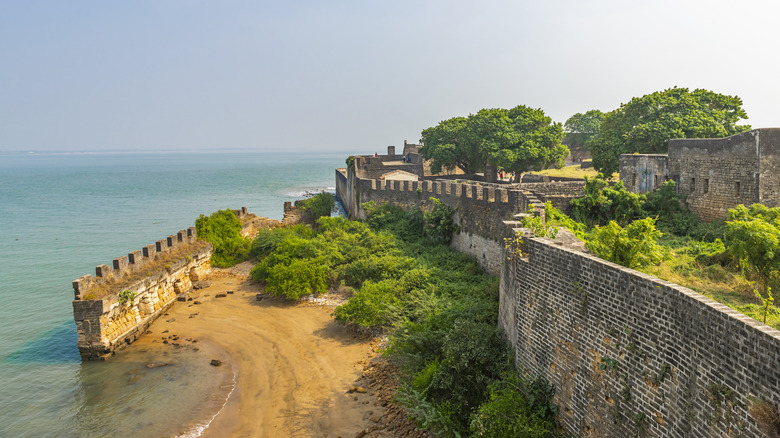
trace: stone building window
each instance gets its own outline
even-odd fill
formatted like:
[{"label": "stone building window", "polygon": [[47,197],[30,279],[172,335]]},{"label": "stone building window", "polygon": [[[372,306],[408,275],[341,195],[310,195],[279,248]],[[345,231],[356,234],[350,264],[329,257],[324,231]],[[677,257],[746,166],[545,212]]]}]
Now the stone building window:
[{"label": "stone building window", "polygon": [[659,185],[659,179],[658,175],[654,175],[654,188],[657,188]]},{"label": "stone building window", "polygon": [[631,187],[636,187],[636,178],[637,174],[636,173],[632,173],[631,176]]},{"label": "stone building window", "polygon": [[703,190],[705,194],[708,193],[709,185],[709,179],[705,179],[704,181],[704,185]]},{"label": "stone building window", "polygon": [[735,182],[735,187],[736,195],[739,196],[740,196],[740,182],[738,181]]},{"label": "stone building window", "polygon": [[694,193],[695,191],[695,178],[692,177],[691,179],[690,188],[691,193]]}]

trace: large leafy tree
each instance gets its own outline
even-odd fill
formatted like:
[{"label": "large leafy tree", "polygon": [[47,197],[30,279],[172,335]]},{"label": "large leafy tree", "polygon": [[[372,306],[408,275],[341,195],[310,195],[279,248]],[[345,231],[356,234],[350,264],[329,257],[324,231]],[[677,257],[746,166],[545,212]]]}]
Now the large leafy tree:
[{"label": "large leafy tree", "polygon": [[747,114],[742,108],[742,100],[736,96],[729,96],[702,89],[697,89],[691,92],[686,88],[675,87],[633,99],[619,108],[606,114],[600,128],[599,135],[590,141],[589,146],[595,168],[608,176],[619,169],[619,154],[630,153],[666,153],[669,139],[686,138],[721,138],[749,130],[750,125],[736,125],[742,119],[747,119]]},{"label": "large leafy tree", "polygon": [[484,109],[467,117],[457,117],[443,121],[436,126],[423,130],[421,141],[423,145],[421,152],[426,159],[432,159],[432,172],[438,172],[443,168],[459,167],[467,173],[472,173],[484,170],[487,165],[493,166],[520,173],[531,168],[540,169],[562,164],[564,159],[568,154],[568,149],[560,143],[564,133],[561,124],[555,123],[540,109],[533,109],[522,105],[511,109]]},{"label": "large leafy tree", "polygon": [[564,142],[569,146],[583,148],[587,149],[589,141],[600,133],[600,126],[604,118],[605,114],[599,110],[590,110],[584,113],[576,113],[567,120],[564,125],[565,138]]}]

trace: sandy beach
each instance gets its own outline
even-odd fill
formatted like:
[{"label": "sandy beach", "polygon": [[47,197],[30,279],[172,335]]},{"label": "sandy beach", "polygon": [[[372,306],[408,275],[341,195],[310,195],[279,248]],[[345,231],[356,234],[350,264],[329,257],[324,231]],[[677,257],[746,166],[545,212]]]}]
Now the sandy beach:
[{"label": "sandy beach", "polygon": [[220,372],[229,366],[235,374],[236,385],[224,407],[201,436],[206,437],[331,437],[382,436],[383,425],[390,395],[360,385],[366,385],[366,372],[373,369],[374,342],[356,335],[330,317],[333,307],[319,303],[293,304],[278,298],[266,297],[258,302],[256,298],[261,286],[248,282],[247,266],[229,271],[215,270],[207,280],[211,283],[208,287],[190,293],[191,301],[177,302],[168,313],[153,324],[147,334],[137,341],[139,347],[159,347],[166,341],[173,343],[171,336],[177,337],[176,343],[206,349],[217,360],[221,361]]}]

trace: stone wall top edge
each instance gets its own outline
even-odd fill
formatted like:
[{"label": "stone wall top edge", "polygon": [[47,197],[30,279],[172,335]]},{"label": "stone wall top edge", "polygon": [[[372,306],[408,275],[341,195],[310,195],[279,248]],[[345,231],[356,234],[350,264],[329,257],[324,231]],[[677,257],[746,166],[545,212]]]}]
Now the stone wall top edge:
[{"label": "stone wall top edge", "polygon": [[601,264],[616,271],[622,272],[636,278],[644,280],[678,294],[687,299],[691,299],[715,312],[721,313],[736,323],[741,323],[758,331],[780,342],[780,331],[724,305],[693,290],[675,283],[660,279],[654,276],[604,260],[594,255],[582,252],[572,248],[561,245],[550,239],[536,237],[529,240],[553,249],[571,254],[572,256],[584,258],[598,264]]}]

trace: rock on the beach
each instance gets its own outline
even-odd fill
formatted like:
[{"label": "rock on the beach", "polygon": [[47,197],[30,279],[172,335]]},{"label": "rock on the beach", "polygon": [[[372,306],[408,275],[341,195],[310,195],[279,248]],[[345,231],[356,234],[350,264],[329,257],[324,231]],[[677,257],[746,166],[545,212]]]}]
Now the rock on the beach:
[{"label": "rock on the beach", "polygon": [[212,361],[211,359],[210,365],[211,365],[216,367],[221,366],[222,362],[220,360],[214,359]]},{"label": "rock on the beach", "polygon": [[227,297],[227,294],[225,293],[217,293],[215,297],[218,298],[222,298]]},{"label": "rock on the beach", "polygon": [[160,362],[162,363],[150,363],[146,364],[146,367],[150,369],[161,367],[165,367],[170,365],[171,364],[164,362]]},{"label": "rock on the beach", "polygon": [[177,301],[184,302],[186,302],[188,298],[189,297],[185,294],[182,294],[177,297]]},{"label": "rock on the beach", "polygon": [[211,286],[211,282],[201,280],[203,281],[196,281],[192,283],[192,286],[194,290],[204,289],[209,287]]}]

